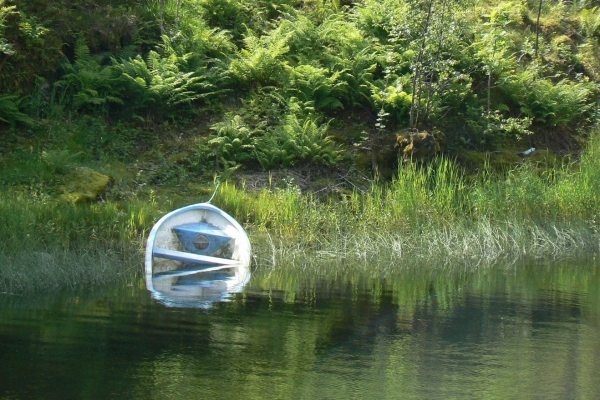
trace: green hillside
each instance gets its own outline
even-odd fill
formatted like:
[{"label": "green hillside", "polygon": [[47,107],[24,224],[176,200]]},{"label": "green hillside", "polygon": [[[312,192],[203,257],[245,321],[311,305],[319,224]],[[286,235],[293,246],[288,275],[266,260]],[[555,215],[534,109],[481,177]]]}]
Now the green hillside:
[{"label": "green hillside", "polygon": [[50,147],[95,158],[127,159],[171,141],[173,133],[187,139],[185,152],[176,162],[190,173],[237,167],[248,170],[267,170],[307,164],[355,166],[368,174],[378,169],[389,176],[397,167],[398,158],[427,157],[438,151],[460,156],[466,150],[490,150],[542,148],[558,151],[577,151],[597,121],[597,82],[600,66],[597,49],[600,36],[600,11],[593,1],[510,1],[434,0],[418,2],[400,0],[356,1],[238,0],[74,1],[2,0],[0,15],[0,119],[5,151],[46,140],[52,130]]}]

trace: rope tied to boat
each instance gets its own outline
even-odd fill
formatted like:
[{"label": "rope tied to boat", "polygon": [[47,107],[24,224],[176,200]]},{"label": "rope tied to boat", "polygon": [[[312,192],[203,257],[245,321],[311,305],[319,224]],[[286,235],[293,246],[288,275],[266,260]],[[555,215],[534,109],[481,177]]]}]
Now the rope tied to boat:
[{"label": "rope tied to boat", "polygon": [[219,174],[216,178],[215,182],[216,184],[213,192],[210,198],[206,203],[211,203],[211,202],[216,194],[217,191],[220,184],[220,182],[221,178]]}]

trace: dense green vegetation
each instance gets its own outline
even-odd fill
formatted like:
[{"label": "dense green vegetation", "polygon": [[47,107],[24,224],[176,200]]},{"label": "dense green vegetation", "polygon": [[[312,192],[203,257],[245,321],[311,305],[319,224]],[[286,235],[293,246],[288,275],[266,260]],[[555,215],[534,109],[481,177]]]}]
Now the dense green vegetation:
[{"label": "dense green vegetation", "polygon": [[[597,124],[600,26],[600,11],[594,1],[379,0],[349,1],[292,0],[262,1],[234,0],[18,1],[0,0],[0,263],[0,283],[12,288],[31,267],[53,270],[70,258],[74,269],[101,253],[111,260],[137,260],[145,233],[159,215],[177,206],[208,199],[216,172],[226,179],[214,201],[242,221],[273,256],[269,262],[296,250],[348,255],[376,254],[382,246],[392,250],[393,257],[407,254],[494,260],[499,254],[558,254],[578,248],[597,248],[599,179]],[[73,172],[84,166],[115,178],[99,203],[76,204],[66,195]],[[278,179],[250,188],[252,173],[309,168],[315,176],[306,188],[292,179]],[[537,149],[530,157],[517,154],[532,146]]]},{"label": "dense green vegetation", "polygon": [[[64,147],[123,157],[135,155],[139,148],[130,143],[154,144],[151,139],[164,141],[167,127],[174,127],[196,136],[197,151],[186,160],[191,166],[212,172],[219,167],[275,168],[310,162],[332,165],[343,161],[361,163],[348,149],[374,150],[373,165],[388,169],[396,160],[381,155],[393,152],[398,132],[406,128],[436,132],[443,150],[453,153],[465,148],[494,149],[520,138],[524,146],[575,145],[597,118],[597,77],[600,67],[597,55],[600,13],[593,1],[525,1],[431,0],[418,3],[400,0],[368,1],[305,0],[251,1],[244,0],[62,1],[43,2],[27,0],[16,3],[3,0],[0,9],[0,114],[5,138],[38,137],[44,133],[49,122],[89,117],[104,131],[99,139],[89,131]],[[147,137],[146,130],[158,131],[158,137]]]}]

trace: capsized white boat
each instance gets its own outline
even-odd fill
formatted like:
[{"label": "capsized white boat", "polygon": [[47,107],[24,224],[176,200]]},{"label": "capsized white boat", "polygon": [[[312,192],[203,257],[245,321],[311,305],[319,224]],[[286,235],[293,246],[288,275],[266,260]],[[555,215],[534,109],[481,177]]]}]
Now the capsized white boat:
[{"label": "capsized white boat", "polygon": [[210,307],[214,302],[227,301],[233,294],[241,291],[250,278],[251,245],[245,230],[236,220],[220,209],[208,203],[200,203],[183,207],[166,214],[155,224],[150,233],[147,242],[145,261],[146,283],[154,298],[168,306],[183,307]]}]

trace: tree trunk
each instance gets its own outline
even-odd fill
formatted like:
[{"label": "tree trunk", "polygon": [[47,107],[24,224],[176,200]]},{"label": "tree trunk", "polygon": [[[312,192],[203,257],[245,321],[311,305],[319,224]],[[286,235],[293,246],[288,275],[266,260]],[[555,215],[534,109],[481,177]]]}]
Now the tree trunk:
[{"label": "tree trunk", "polygon": [[[435,55],[435,57],[432,63],[432,69],[429,75],[429,81],[428,88],[427,99],[424,112],[423,122],[426,123],[433,107],[432,97],[434,89],[434,85],[435,69],[439,64],[441,58],[442,48],[444,41],[444,24],[438,24],[438,36],[437,40],[438,44],[438,49]],[[440,17],[437,19],[441,21],[446,21],[447,0],[443,0],[441,6],[441,10]],[[419,122],[419,118],[415,122],[417,125]],[[439,86],[439,79],[438,81],[438,88]]]},{"label": "tree trunk", "polygon": [[423,29],[423,37],[416,64],[413,80],[413,85],[410,114],[410,127],[414,128],[418,119],[418,109],[417,111],[418,104],[414,101],[421,96],[421,70],[420,65],[422,61],[429,29],[429,24],[433,9],[433,0],[430,0],[427,14]]},{"label": "tree trunk", "polygon": [[536,37],[534,51],[535,49],[535,56],[537,59],[538,54],[539,42],[539,35],[540,19],[542,8],[542,6],[543,0],[540,0],[539,3],[538,13],[537,17],[536,28]]},{"label": "tree trunk", "polygon": [[177,29],[179,29],[179,26],[180,10],[182,0],[177,0],[176,20],[176,22],[175,20],[176,28]]},{"label": "tree trunk", "polygon": [[164,18],[165,0],[160,0],[159,4],[160,8],[160,28],[161,36],[165,35],[164,34]]}]

